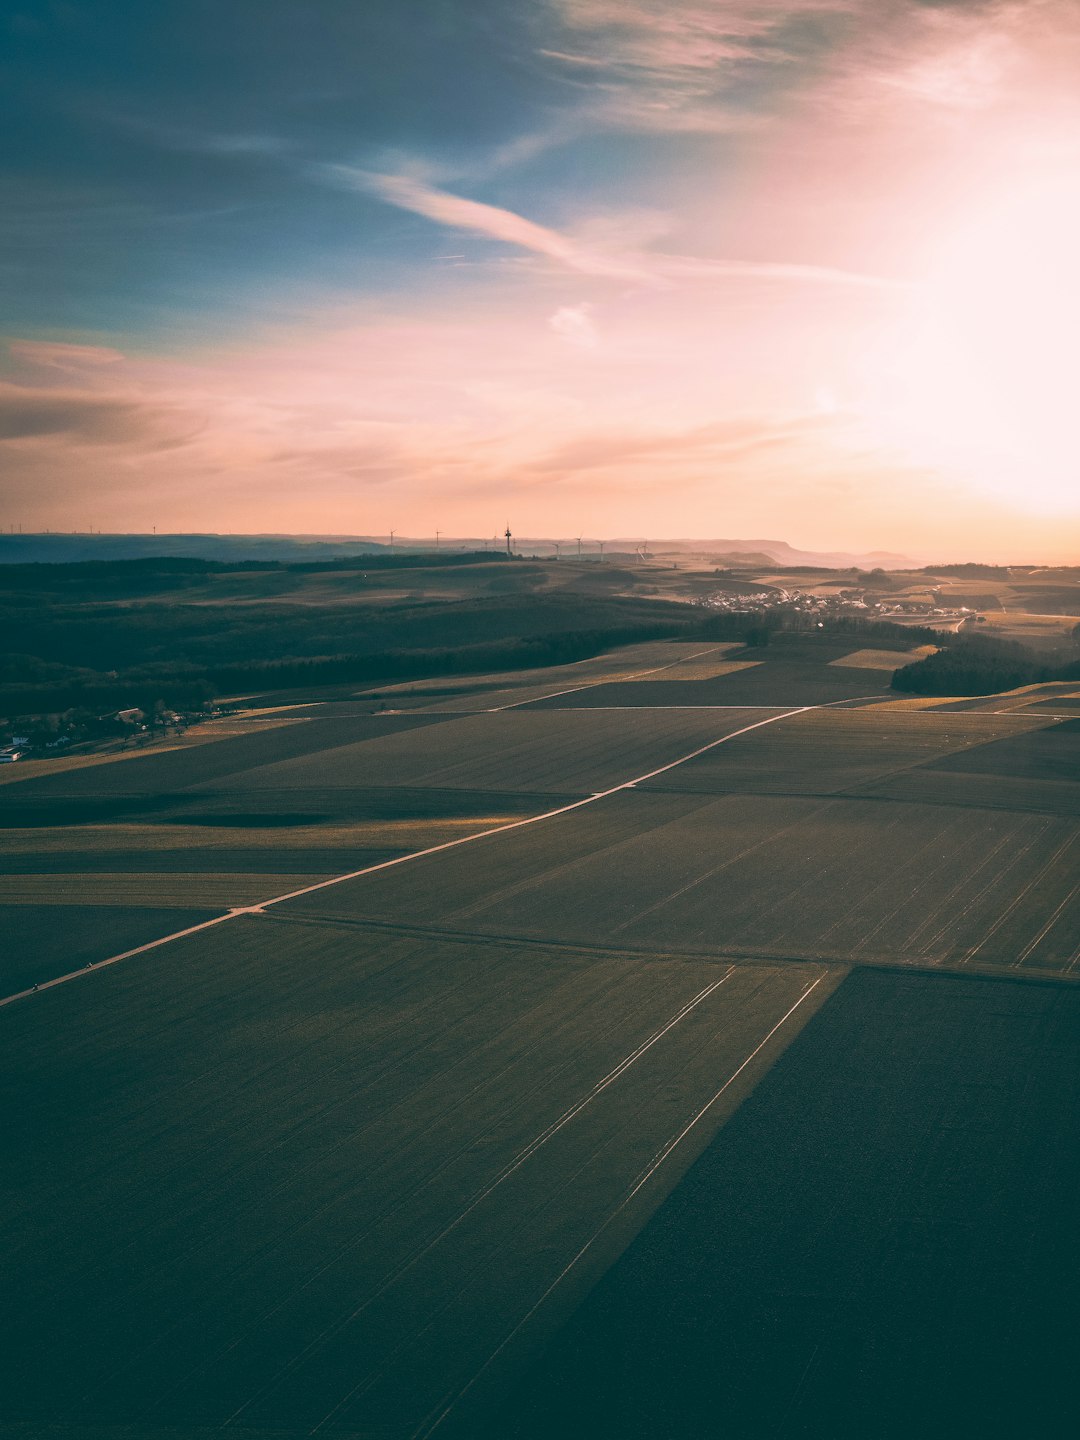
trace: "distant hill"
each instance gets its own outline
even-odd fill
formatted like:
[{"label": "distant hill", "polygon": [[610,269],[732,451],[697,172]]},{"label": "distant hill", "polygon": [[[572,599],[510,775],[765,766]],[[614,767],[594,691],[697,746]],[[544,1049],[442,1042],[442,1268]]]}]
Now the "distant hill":
[{"label": "distant hill", "polygon": [[[363,536],[220,535],[196,534],[0,534],[0,564],[105,561],[159,557],[178,557],[222,561],[314,561],[388,553],[390,547],[385,542]],[[653,541],[649,551],[664,554],[706,554],[725,565],[811,565],[832,568],[913,568],[914,562],[903,555],[878,551],[861,554],[801,551],[782,541],[763,539],[681,540]],[[523,537],[513,540],[516,553],[555,555],[555,540]],[[605,540],[606,559],[634,559],[641,541],[630,539]],[[498,552],[502,542],[458,537],[443,540],[444,551],[479,550],[490,544]],[[393,548],[399,552],[432,551],[432,541],[399,537]],[[582,558],[598,559],[598,541],[583,541]],[[576,541],[560,541],[565,558],[574,557]]]},{"label": "distant hill", "polygon": [[[672,552],[715,553],[723,562],[732,563],[759,564],[762,556],[768,557],[774,564],[797,566],[817,566],[840,569],[861,568],[905,569],[914,568],[915,562],[909,557],[893,552],[878,551],[858,553],[840,552],[815,552],[796,549],[784,541],[768,539],[710,539],[697,540],[659,540],[650,543],[650,550],[667,553]],[[633,541],[617,540],[611,542],[613,546],[633,548]]]},{"label": "distant hill", "polygon": [[276,535],[167,534],[163,535],[83,534],[0,534],[0,563],[58,563],[139,559],[154,557],[178,557],[222,561],[288,561],[321,560],[386,553],[388,546],[363,537],[302,537]]}]

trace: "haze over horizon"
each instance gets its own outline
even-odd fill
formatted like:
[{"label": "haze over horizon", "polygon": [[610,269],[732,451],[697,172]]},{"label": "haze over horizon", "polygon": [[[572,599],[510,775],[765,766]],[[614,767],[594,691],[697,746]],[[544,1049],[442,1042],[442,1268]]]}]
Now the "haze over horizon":
[{"label": "haze over horizon", "polygon": [[0,122],[7,141],[0,164],[0,467],[5,528],[337,534],[492,534],[508,521],[521,535],[780,536],[799,549],[1050,563],[1080,559],[1080,492],[1072,378],[1080,323],[1080,8],[1071,0],[557,0],[350,4],[339,0],[167,4],[24,0],[1,19]]}]

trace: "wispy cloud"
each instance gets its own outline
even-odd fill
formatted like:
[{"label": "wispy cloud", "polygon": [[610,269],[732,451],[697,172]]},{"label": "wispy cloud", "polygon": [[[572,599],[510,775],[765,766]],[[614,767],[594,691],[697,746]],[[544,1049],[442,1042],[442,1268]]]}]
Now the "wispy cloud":
[{"label": "wispy cloud", "polygon": [[22,340],[14,340],[8,343],[8,353],[14,361],[32,366],[58,369],[66,371],[80,371],[87,368],[96,369],[102,366],[114,365],[123,361],[124,357],[120,351],[110,347],[62,342]]},{"label": "wispy cloud", "polygon": [[[859,0],[644,0],[549,0],[550,36],[536,53],[562,74],[565,83],[590,89],[594,117],[606,124],[627,129],[679,131],[728,131],[761,120],[761,98],[779,83],[779,70],[806,57],[793,40],[793,22],[806,18],[822,32],[861,7]],[[801,37],[801,49],[828,44],[827,34],[814,37],[808,32]],[[756,77],[755,99],[740,95],[737,88],[750,77]]]},{"label": "wispy cloud", "polygon": [[1014,80],[1025,83],[1025,57],[1042,48],[1044,62],[1076,43],[1080,19],[1075,0],[979,0],[958,4],[932,4],[915,0],[621,0],[547,0],[548,25],[535,52],[568,85],[590,98],[582,107],[595,123],[631,130],[718,131],[775,123],[794,97],[812,107],[846,114],[851,118],[904,101],[939,113],[984,111],[1008,96]]},{"label": "wispy cloud", "polygon": [[891,281],[864,273],[802,263],[712,259],[668,254],[658,251],[606,251],[559,231],[538,224],[510,210],[467,199],[409,177],[331,166],[321,172],[391,204],[453,229],[476,233],[544,256],[570,270],[597,277],[654,286],[666,286],[679,281],[764,281],[876,287],[892,285]]},{"label": "wispy cloud", "polygon": [[569,269],[592,275],[640,282],[652,279],[646,270],[626,259],[589,250],[562,233],[529,220],[509,210],[465,198],[405,176],[384,174],[336,165],[323,168],[324,172],[343,183],[376,196],[386,202],[453,229],[475,233],[544,255]]},{"label": "wispy cloud", "polygon": [[813,432],[839,426],[840,418],[814,413],[789,416],[743,416],[679,430],[623,431],[579,436],[532,462],[527,468],[535,472],[568,474],[630,465],[696,461],[705,462],[723,457],[729,459],[752,452],[797,442]]}]

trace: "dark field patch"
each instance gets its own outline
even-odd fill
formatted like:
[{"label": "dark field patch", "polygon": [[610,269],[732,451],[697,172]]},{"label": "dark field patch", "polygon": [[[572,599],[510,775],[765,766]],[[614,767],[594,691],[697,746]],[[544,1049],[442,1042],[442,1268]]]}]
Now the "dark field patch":
[{"label": "dark field patch", "polygon": [[281,847],[200,849],[196,847],[118,851],[112,850],[23,853],[0,855],[0,874],[13,875],[119,873],[214,873],[336,874],[365,867],[402,853],[400,849],[377,848],[288,848],[284,839]]},{"label": "dark field patch", "polygon": [[678,759],[747,723],[744,712],[661,712],[642,717],[631,727],[622,715],[609,713],[544,713],[520,708],[508,712],[463,715],[419,731],[335,750],[329,759],[316,754],[246,771],[234,780],[235,803],[246,809],[251,795],[271,790],[279,795],[291,791],[311,808],[320,808],[335,789],[349,795],[360,789],[396,784],[416,788],[534,791],[547,796],[603,790]]},{"label": "dark field patch", "polygon": [[646,783],[641,788],[709,794],[744,793],[830,794],[846,791],[898,771],[911,769],[970,746],[984,746],[999,736],[1009,736],[1040,722],[1030,718],[983,715],[962,717],[901,710],[883,705],[862,708],[814,710],[756,728]]},{"label": "dark field patch", "polygon": [[[721,962],[642,961],[442,942],[246,916],[0,1010],[0,1083],[8,1100],[0,1226],[6,1281],[0,1289],[0,1347],[6,1364],[4,1414],[9,1422],[99,1425],[128,1440],[195,1427],[328,1430],[398,1440],[422,1434],[426,1419],[476,1375],[547,1295],[577,1251],[616,1219],[621,1245],[674,1184],[751,1083],[832,986],[821,967],[733,967]],[[657,1172],[656,1157],[691,1126],[695,1131]]]},{"label": "dark field patch", "polygon": [[770,661],[723,676],[699,681],[655,680],[595,685],[576,693],[533,702],[522,709],[566,709],[741,706],[745,705],[785,708],[888,693],[888,677],[872,671],[830,668],[823,657],[821,662],[795,661],[774,664]]},{"label": "dark field patch", "polygon": [[927,768],[951,772],[996,775],[1032,781],[1046,781],[1080,783],[1080,719],[1066,721],[1038,730],[996,741],[963,753],[946,757],[935,762]]},{"label": "dark field patch", "polygon": [[4,936],[0,951],[0,995],[8,995],[98,961],[208,919],[220,911],[183,908],[29,905],[4,905],[0,907],[0,930]]},{"label": "dark field patch", "polygon": [[179,749],[119,760],[113,764],[98,765],[37,777],[5,787],[4,806],[23,806],[30,801],[76,801],[81,798],[160,795],[231,776],[268,764],[327,751],[438,723],[438,716],[367,716],[356,718],[299,722],[191,745]]},{"label": "dark field patch", "polygon": [[916,1436],[1045,1436],[1071,1434],[1076,1419],[1075,1378],[1080,1241],[1075,1221],[1076,1158],[1080,1141],[1080,990],[856,971],[775,1066],[488,1426],[471,1434],[534,1440],[692,1440],[707,1436],[903,1440]]}]

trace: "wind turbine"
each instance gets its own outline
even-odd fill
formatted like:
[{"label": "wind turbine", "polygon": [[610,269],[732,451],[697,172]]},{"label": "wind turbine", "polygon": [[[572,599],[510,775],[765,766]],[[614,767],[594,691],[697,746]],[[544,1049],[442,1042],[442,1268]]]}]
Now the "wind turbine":
[{"label": "wind turbine", "polygon": [[576,537],[577,551],[577,557],[580,561],[582,550],[581,551],[582,544],[582,537]]},{"label": "wind turbine", "polygon": [[511,547],[512,537],[509,525],[507,524],[505,535],[507,550],[507,555],[511,557],[512,551]]}]

